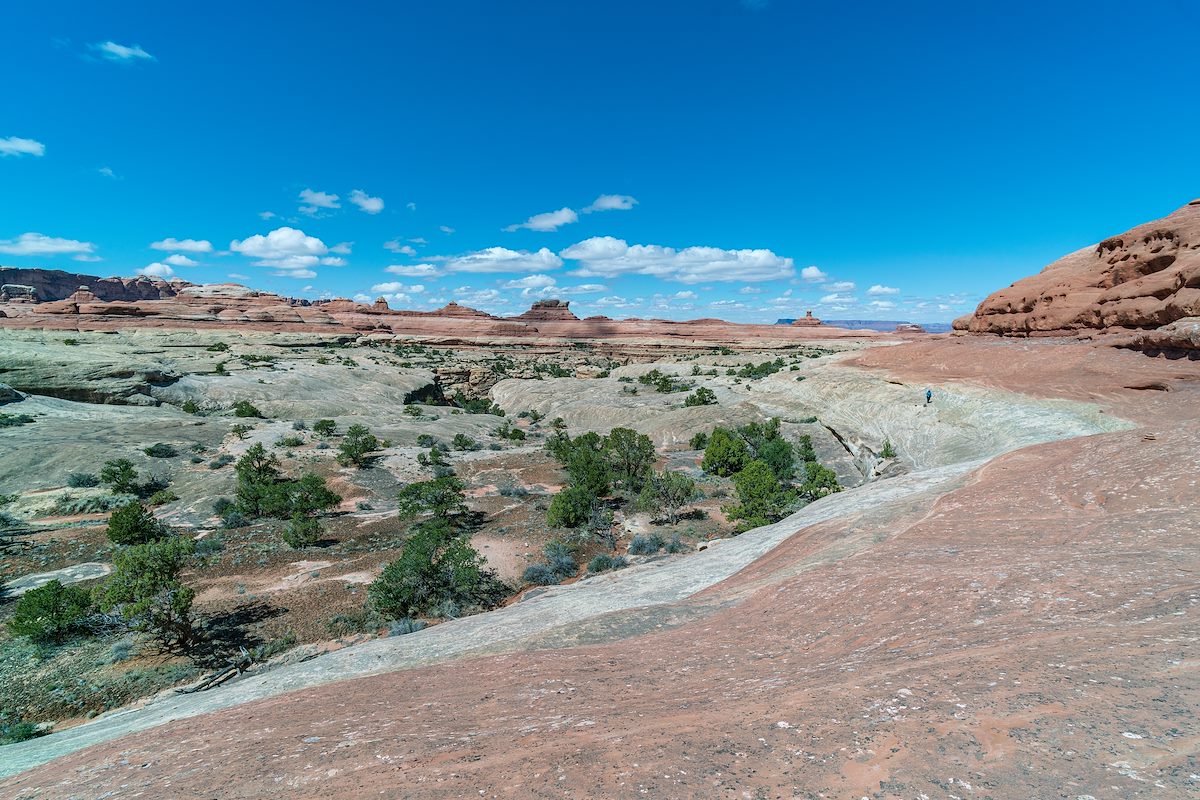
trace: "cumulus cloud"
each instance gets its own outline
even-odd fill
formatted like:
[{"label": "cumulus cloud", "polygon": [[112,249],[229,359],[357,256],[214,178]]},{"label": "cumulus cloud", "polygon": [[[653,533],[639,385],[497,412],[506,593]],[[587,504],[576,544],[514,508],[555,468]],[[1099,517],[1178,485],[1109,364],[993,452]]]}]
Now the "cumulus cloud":
[{"label": "cumulus cloud", "polygon": [[606,292],[608,287],[600,284],[579,284],[563,286],[558,286],[555,277],[543,274],[533,274],[520,279],[515,279],[503,283],[501,287],[507,289],[521,289],[521,297],[559,297]]},{"label": "cumulus cloud", "polygon": [[212,244],[207,240],[183,239],[176,239],[168,236],[168,238],[151,243],[150,248],[163,251],[198,253],[205,253],[212,252],[213,248]]},{"label": "cumulus cloud", "polygon": [[422,237],[416,237],[414,238],[409,238],[407,241],[413,244],[424,246],[428,243],[426,239]]},{"label": "cumulus cloud", "polygon": [[856,288],[856,284],[851,281],[838,281],[826,284],[824,288],[828,291],[836,293],[847,292],[853,292]]},{"label": "cumulus cloud", "polygon": [[590,213],[598,211],[619,210],[630,210],[638,202],[634,197],[625,195],[609,195],[601,195],[591,204],[583,209],[583,213]]},{"label": "cumulus cloud", "polygon": [[384,202],[382,198],[378,197],[373,197],[369,195],[361,189],[353,189],[348,197],[349,201],[364,212],[372,215],[380,213],[384,208]]},{"label": "cumulus cloud", "polygon": [[868,305],[873,308],[881,310],[890,310],[896,308],[896,303],[889,301],[883,301],[878,300],[874,301],[870,301]]},{"label": "cumulus cloud", "polygon": [[135,271],[137,275],[148,276],[163,278],[168,278],[173,276],[174,272],[172,268],[166,264],[159,262],[155,262]]},{"label": "cumulus cloud", "polygon": [[414,294],[419,294],[425,291],[424,285],[420,284],[416,284],[408,286],[400,282],[384,282],[372,286],[370,291],[374,293],[395,294],[393,293]]},{"label": "cumulus cloud", "polygon": [[341,255],[348,255],[352,253],[353,242],[342,242],[329,247],[329,252]]},{"label": "cumulus cloud", "polygon": [[119,179],[114,170],[110,167],[106,166],[103,166],[97,169],[97,173],[101,175],[115,180]]},{"label": "cumulus cloud", "polygon": [[278,260],[296,257],[302,258],[323,256],[328,252],[328,248],[319,238],[307,235],[301,230],[284,226],[271,231],[266,235],[254,235],[242,240],[235,240],[230,243],[230,250],[250,257],[268,260]]},{"label": "cumulus cloud", "polygon": [[788,277],[794,272],[792,259],[779,256],[767,249],[728,250],[711,247],[688,247],[681,250],[657,245],[629,245],[623,240],[605,236],[584,240],[561,251],[560,256],[581,263],[575,275],[611,277],[626,274],[646,275],[688,283],[707,281],[762,281]]},{"label": "cumulus cloud", "polygon": [[578,214],[572,209],[567,206],[557,210],[534,215],[523,223],[510,225],[503,229],[511,233],[521,228],[542,232],[549,232],[557,230],[561,226],[578,222]]},{"label": "cumulus cloud", "polygon": [[815,266],[806,266],[801,271],[800,275],[803,280],[809,282],[821,282],[828,278],[827,274]]},{"label": "cumulus cloud", "polygon": [[335,266],[337,267],[346,266],[348,262],[342,258],[334,256],[328,256],[320,259],[320,264],[327,266]]},{"label": "cumulus cloud", "polygon": [[433,264],[424,263],[412,265],[390,265],[385,268],[386,272],[404,277],[413,277],[436,278],[443,274],[442,270]]},{"label": "cumulus cloud", "polygon": [[198,265],[198,262],[182,254],[172,254],[163,259],[164,263],[174,266],[187,267],[193,267]]},{"label": "cumulus cloud", "polygon": [[310,216],[317,215],[321,209],[333,210],[341,208],[338,195],[305,188],[299,194],[299,198],[302,204],[299,208],[300,212]]},{"label": "cumulus cloud", "polygon": [[317,273],[311,269],[301,268],[293,268],[289,269],[283,269],[275,270],[272,274],[279,277],[286,277],[298,279],[307,279],[316,277]]},{"label": "cumulus cloud", "polygon": [[91,48],[106,60],[119,63],[133,63],[141,61],[154,61],[154,57],[139,45],[123,45],[110,41],[92,44]]},{"label": "cumulus cloud", "polygon": [[0,138],[0,157],[14,156],[18,157],[28,155],[39,157],[43,156],[45,152],[45,145],[35,140],[12,136],[14,137]]},{"label": "cumulus cloud", "polygon": [[502,288],[511,289],[534,289],[555,286],[556,280],[551,276],[543,274],[533,274],[520,279],[512,280],[502,284]]},{"label": "cumulus cloud", "polygon": [[266,220],[272,219],[277,216],[274,212],[270,211],[263,211],[258,213],[258,215],[261,219]]},{"label": "cumulus cloud", "polygon": [[24,256],[47,256],[67,254],[77,254],[90,255],[95,251],[94,243],[47,236],[36,232],[26,232],[13,239],[0,240],[0,253]]},{"label": "cumulus cloud", "polygon": [[384,248],[394,253],[412,256],[417,255],[417,251],[411,245],[405,244],[401,244],[397,238],[384,243]]},{"label": "cumulus cloud", "polygon": [[458,256],[440,257],[436,260],[444,261],[444,270],[451,272],[467,272],[474,273],[507,272],[532,273],[555,269],[562,265],[562,259],[546,248],[542,248],[535,252],[525,251],[516,251],[502,247],[491,247]]},{"label": "cumulus cloud", "polygon": [[454,289],[454,294],[460,302],[472,306],[478,306],[483,305],[494,306],[504,299],[499,291],[495,289],[486,289],[476,290],[469,286],[462,286]]},{"label": "cumulus cloud", "polygon": [[439,226],[439,230],[445,234],[449,235],[455,233],[456,228],[444,225]]},{"label": "cumulus cloud", "polygon": [[893,287],[876,284],[870,287],[867,291],[867,294],[873,296],[896,295],[900,294],[900,289]]},{"label": "cumulus cloud", "polygon": [[671,299],[681,300],[696,299],[697,297],[696,292],[690,291],[681,291],[677,292],[671,296]]},{"label": "cumulus cloud", "polygon": [[841,293],[832,293],[824,296],[817,302],[822,305],[849,305],[856,302],[856,298],[852,295]]}]

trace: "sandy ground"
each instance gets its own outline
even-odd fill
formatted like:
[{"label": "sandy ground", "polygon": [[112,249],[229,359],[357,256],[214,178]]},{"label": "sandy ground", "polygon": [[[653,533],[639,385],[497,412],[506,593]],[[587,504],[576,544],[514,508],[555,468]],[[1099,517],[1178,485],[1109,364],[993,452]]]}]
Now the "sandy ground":
[{"label": "sandy ground", "polygon": [[[942,478],[922,483],[921,472],[866,487],[828,505],[839,511],[761,530],[673,563],[701,573],[725,547],[754,554],[745,567],[710,585],[699,579],[674,602],[644,600],[593,616],[565,617],[537,638],[527,630],[511,647],[454,657],[447,636],[477,636],[502,620],[604,601],[603,583],[591,580],[557,590],[575,606],[539,599],[411,635],[412,646],[441,646],[448,655],[437,663],[317,685],[165,724],[75,752],[0,782],[2,797],[349,797],[1090,798],[1186,798],[1200,793],[1200,625],[1200,541],[1200,366],[1076,343],[941,339],[866,352],[857,361],[872,372],[962,395],[979,386],[1089,403],[1138,427],[1024,447],[976,466],[940,467]],[[645,580],[678,568],[649,564],[601,581]],[[52,743],[31,742],[1,753],[23,759]],[[342,652],[380,653],[377,642]]]}]

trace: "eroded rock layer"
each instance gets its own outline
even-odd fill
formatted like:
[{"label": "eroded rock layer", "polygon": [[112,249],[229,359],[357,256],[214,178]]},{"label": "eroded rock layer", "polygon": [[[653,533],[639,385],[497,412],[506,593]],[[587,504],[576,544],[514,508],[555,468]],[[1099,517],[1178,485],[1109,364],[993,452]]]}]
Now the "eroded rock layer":
[{"label": "eroded rock layer", "polygon": [[1200,317],[1200,198],[1164,218],[1150,222],[1063,257],[1041,271],[987,297],[972,314],[954,321],[956,330],[1007,335],[1068,335],[1091,330],[1118,331],[1155,329],[1191,317]]}]

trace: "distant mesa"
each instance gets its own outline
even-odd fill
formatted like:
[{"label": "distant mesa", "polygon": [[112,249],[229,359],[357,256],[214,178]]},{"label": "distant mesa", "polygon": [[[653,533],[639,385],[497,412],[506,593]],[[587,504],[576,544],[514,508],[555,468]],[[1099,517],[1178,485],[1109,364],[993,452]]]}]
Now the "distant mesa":
[{"label": "distant mesa", "polygon": [[822,323],[820,319],[814,317],[812,312],[810,309],[803,318],[796,319],[791,322],[791,325],[801,327],[809,327],[820,326]]},{"label": "distant mesa", "polygon": [[530,309],[514,319],[533,321],[579,321],[578,317],[569,310],[569,301],[553,299],[535,301]]},{"label": "distant mesa", "polygon": [[1200,317],[1200,200],[1194,201],[1159,220],[1152,221],[1060,258],[1039,272],[987,297],[973,313],[955,320],[955,330],[1011,336],[1059,336],[1091,331],[1122,332],[1160,328],[1187,318]]}]

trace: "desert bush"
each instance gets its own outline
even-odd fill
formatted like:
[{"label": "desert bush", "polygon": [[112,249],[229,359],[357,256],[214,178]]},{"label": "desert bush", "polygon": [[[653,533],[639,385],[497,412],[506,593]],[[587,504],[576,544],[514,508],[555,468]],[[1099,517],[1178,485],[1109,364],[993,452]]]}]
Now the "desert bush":
[{"label": "desert bush", "polygon": [[100,478],[96,475],[91,473],[75,472],[69,475],[67,479],[67,485],[72,488],[88,488],[98,486],[100,482]]},{"label": "desert bush", "polygon": [[166,649],[187,649],[194,642],[195,634],[191,619],[191,607],[195,592],[179,582],[179,574],[194,551],[194,543],[189,539],[174,536],[122,549],[115,555],[113,573],[96,594],[102,611],[116,613],[130,629],[150,634]]},{"label": "desert bush", "polygon": [[437,443],[437,439],[433,435],[425,433],[418,435],[416,442],[419,447],[434,447]]},{"label": "desert bush", "polygon": [[299,447],[304,444],[304,439],[299,436],[284,436],[277,440],[274,444],[275,447],[282,448],[290,448]]},{"label": "desert bush", "polygon": [[344,466],[352,465],[359,468],[369,465],[374,459],[373,452],[379,450],[379,440],[364,426],[356,424],[349,428],[339,447],[337,458],[338,463]]},{"label": "desert bush", "polygon": [[223,342],[217,342],[205,348],[207,351],[214,352],[227,352],[230,348],[228,344]]},{"label": "desert bush", "polygon": [[733,476],[739,503],[725,510],[730,520],[739,520],[738,530],[744,530],[772,523],[782,518],[795,498],[795,493],[781,483],[778,477],[765,461],[755,460]]},{"label": "desert bush", "polygon": [[402,488],[397,497],[397,508],[400,518],[411,518],[425,514],[431,514],[439,519],[456,521],[468,513],[464,495],[465,485],[457,477],[450,475],[429,480],[411,483]]},{"label": "desert bush", "polygon": [[613,476],[618,484],[631,494],[636,494],[642,488],[656,457],[655,449],[649,437],[628,428],[619,427],[613,429],[603,440],[603,452]]},{"label": "desert bush", "polygon": [[34,423],[35,418],[27,414],[16,414],[0,413],[0,428],[11,427]]},{"label": "desert bush", "polygon": [[60,516],[71,516],[100,513],[106,512],[130,502],[130,495],[107,495],[84,497],[80,498],[67,495],[62,495],[56,500],[53,510],[54,514]]},{"label": "desert bush", "polygon": [[568,486],[556,493],[551,500],[547,515],[547,523],[553,527],[576,528],[586,523],[590,518],[592,509],[597,501],[596,496],[582,486]]},{"label": "desert bush", "polygon": [[714,429],[709,439],[702,462],[702,467],[705,472],[722,476],[729,476],[739,471],[749,462],[750,454],[747,445],[738,435],[724,428],[719,427]]},{"label": "desert bush", "polygon": [[179,496],[174,492],[169,489],[163,489],[153,493],[146,501],[149,506],[158,506],[179,500]]},{"label": "desert bush", "polygon": [[628,548],[628,552],[633,555],[652,555],[657,553],[663,548],[664,544],[662,537],[657,534],[650,534],[646,535],[637,535],[632,539]]},{"label": "desert bush", "polygon": [[220,533],[215,532],[195,541],[194,549],[196,556],[202,558],[217,554],[223,551],[225,546],[224,540]]},{"label": "desert bush", "polygon": [[233,407],[233,412],[236,417],[247,418],[262,418],[263,414],[259,409],[247,400],[238,400]]},{"label": "desert bush", "polygon": [[884,441],[884,443],[879,456],[884,459],[892,459],[897,457],[897,453],[894,447],[890,441],[890,439]]},{"label": "desert bush", "polygon": [[282,533],[283,540],[290,547],[296,549],[313,546],[320,540],[322,531],[320,524],[317,519],[296,513],[291,518]]},{"label": "desert bush", "polygon": [[653,512],[661,510],[672,525],[678,521],[681,510],[697,498],[699,493],[694,480],[683,473],[672,471],[665,471],[652,477],[646,484],[638,500],[638,506],[641,510]]},{"label": "desert bush", "polygon": [[0,745],[14,744],[30,740],[50,733],[50,729],[44,729],[40,726],[32,722],[16,720],[11,722],[0,718]]},{"label": "desert bush", "polygon": [[492,608],[507,595],[508,589],[485,564],[481,555],[471,547],[465,536],[458,535],[449,523],[436,519],[421,523],[415,527],[399,558],[388,565],[368,589],[368,594],[375,609],[383,615],[394,618],[425,615],[458,616],[461,609]]},{"label": "desert bush", "polygon": [[684,399],[684,407],[694,407],[717,404],[715,393],[705,387],[699,387],[691,394]]},{"label": "desert bush", "polygon": [[457,433],[453,438],[451,444],[455,449],[465,451],[474,451],[480,449],[480,444],[472,438],[462,433]]},{"label": "desert bush", "polygon": [[209,468],[213,470],[219,469],[235,461],[234,457],[230,454],[225,453],[219,455],[209,462]]},{"label": "desert bush", "polygon": [[406,617],[388,622],[388,636],[398,636],[411,634],[425,629],[428,625],[423,621]]},{"label": "desert bush", "polygon": [[613,556],[606,554],[601,554],[594,557],[588,564],[588,571],[591,573],[597,573],[619,569],[626,567],[628,563],[627,559],[623,556]]},{"label": "desert bush", "polygon": [[249,525],[251,520],[239,511],[237,509],[233,509],[221,516],[222,526],[226,529],[235,529],[245,527]]},{"label": "desert bush", "polygon": [[336,422],[331,419],[321,419],[313,424],[312,428],[314,432],[321,436],[331,436],[335,434],[336,430]]},{"label": "desert bush", "polygon": [[665,551],[670,554],[675,554],[689,551],[691,549],[687,544],[683,543],[679,534],[675,534],[665,545]]},{"label": "desert bush", "polygon": [[90,593],[81,587],[63,584],[56,579],[41,586],[27,591],[17,600],[13,614],[7,625],[13,635],[27,637],[39,644],[60,644],[68,635],[82,630],[84,620],[91,613],[92,602]]},{"label": "desert bush", "polygon": [[140,545],[161,539],[169,535],[169,530],[148,511],[140,502],[134,501],[114,511],[108,522],[106,533],[111,542],[120,545]]},{"label": "desert bush", "polygon": [[302,420],[297,420],[292,422],[292,430],[297,431],[303,431],[307,430],[307,424]]},{"label": "desert bush", "polygon": [[165,443],[157,443],[142,450],[148,456],[156,458],[170,458],[178,455],[177,449],[172,445]]},{"label": "desert bush", "polygon": [[709,440],[708,432],[702,431],[695,434],[689,441],[689,447],[694,450],[703,450],[707,447]]},{"label": "desert bush", "polygon": [[139,475],[132,462],[127,459],[122,458],[105,461],[99,476],[100,482],[110,487],[113,494],[137,494],[140,488],[138,483]]},{"label": "desert bush", "polygon": [[543,586],[550,585],[556,585],[560,583],[562,579],[560,575],[548,565],[544,564],[534,564],[526,568],[522,575],[522,580],[526,583]]}]

